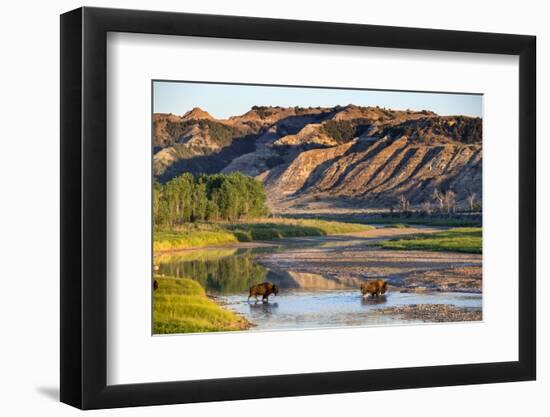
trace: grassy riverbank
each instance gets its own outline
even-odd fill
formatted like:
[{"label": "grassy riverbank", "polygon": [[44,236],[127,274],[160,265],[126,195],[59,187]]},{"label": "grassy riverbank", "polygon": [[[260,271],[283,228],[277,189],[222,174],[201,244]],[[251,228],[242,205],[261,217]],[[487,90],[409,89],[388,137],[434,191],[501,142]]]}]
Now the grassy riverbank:
[{"label": "grassy riverbank", "polygon": [[190,228],[186,230],[182,228],[171,232],[165,231],[155,231],[153,247],[155,252],[159,252],[180,249],[186,249],[213,246],[218,246],[236,243],[239,241],[234,233],[225,230],[221,228],[217,230],[202,230],[202,228]]},{"label": "grassy riverbank", "polygon": [[169,231],[154,231],[154,251],[159,252],[163,251],[225,245],[240,242],[247,242],[263,240],[273,240],[291,237],[320,236],[349,233],[372,229],[369,225],[311,219],[261,219],[253,222],[231,223],[191,223],[181,226]]},{"label": "grassy riverbank", "polygon": [[480,226],[480,220],[472,220],[456,218],[434,217],[394,217],[396,218],[388,217],[380,217],[378,218],[372,218],[363,220],[367,224],[371,224],[375,225],[379,224],[392,225],[406,225],[404,226],[413,225],[437,226],[460,227],[475,227]]},{"label": "grassy riverbank", "polygon": [[385,249],[402,250],[448,251],[470,253],[482,253],[482,228],[456,228],[440,232],[427,234],[428,233],[416,234],[377,243],[376,246],[380,246]]},{"label": "grassy riverbank", "polygon": [[322,213],[308,214],[302,213],[289,215],[290,217],[305,219],[315,218],[327,221],[332,221],[348,223],[375,225],[416,225],[433,226],[462,227],[481,227],[481,219],[473,217],[468,219],[466,216],[461,217],[429,216],[410,215],[412,216],[386,215],[384,216],[376,214],[360,213],[336,213],[332,214],[326,213]]},{"label": "grassy riverbank", "polygon": [[187,278],[155,277],[158,284],[158,289],[154,291],[153,310],[153,334],[178,333],[187,333],[242,330],[248,329],[251,325],[246,319],[222,307],[208,297],[199,283]]}]

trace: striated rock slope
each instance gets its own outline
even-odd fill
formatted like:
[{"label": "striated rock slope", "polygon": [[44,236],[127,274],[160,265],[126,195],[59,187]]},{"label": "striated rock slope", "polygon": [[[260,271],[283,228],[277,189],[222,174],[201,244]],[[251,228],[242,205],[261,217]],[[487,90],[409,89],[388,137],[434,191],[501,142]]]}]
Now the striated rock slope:
[{"label": "striated rock slope", "polygon": [[404,195],[414,207],[433,200],[434,190],[454,190],[459,205],[465,206],[468,195],[475,193],[477,201],[482,197],[482,119],[463,116],[441,116],[429,111],[404,111],[350,105],[331,108],[310,108],[254,107],[245,114],[218,121],[205,111],[197,108],[180,117],[172,114],[154,114],[153,121],[154,176],[161,181],[165,181],[183,172],[206,173],[239,171],[264,181],[271,209],[280,212],[300,209],[337,208],[388,208],[396,205],[399,198]]}]

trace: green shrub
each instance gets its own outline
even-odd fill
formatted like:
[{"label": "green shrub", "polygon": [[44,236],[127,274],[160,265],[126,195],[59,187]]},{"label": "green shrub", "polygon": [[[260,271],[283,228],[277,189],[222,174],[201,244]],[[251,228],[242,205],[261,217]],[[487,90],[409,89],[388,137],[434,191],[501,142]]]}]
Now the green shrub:
[{"label": "green shrub", "polygon": [[350,121],[346,120],[329,120],[323,124],[323,128],[324,133],[331,137],[339,143],[344,143],[349,141],[354,138],[356,131],[354,125]]}]

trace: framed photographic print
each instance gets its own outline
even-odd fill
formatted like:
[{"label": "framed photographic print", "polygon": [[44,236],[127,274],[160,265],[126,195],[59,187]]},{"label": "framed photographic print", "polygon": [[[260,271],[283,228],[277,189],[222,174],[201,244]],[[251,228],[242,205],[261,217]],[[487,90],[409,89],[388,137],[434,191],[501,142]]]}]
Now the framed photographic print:
[{"label": "framed photographic print", "polygon": [[243,17],[89,8],[82,8],[61,15],[61,401],[85,409],[531,380],[536,376],[535,257],[535,37],[526,36]]}]

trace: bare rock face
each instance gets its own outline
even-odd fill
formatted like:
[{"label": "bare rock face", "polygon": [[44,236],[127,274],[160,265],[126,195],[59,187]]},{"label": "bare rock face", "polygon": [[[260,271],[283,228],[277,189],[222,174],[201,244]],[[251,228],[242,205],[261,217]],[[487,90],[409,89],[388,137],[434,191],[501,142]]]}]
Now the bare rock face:
[{"label": "bare rock face", "polygon": [[197,107],[196,107],[191,110],[185,113],[182,118],[183,121],[196,120],[214,120],[214,118],[207,112]]},{"label": "bare rock face", "polygon": [[435,189],[442,190],[450,189],[454,191],[458,202],[463,202],[472,191],[481,199],[481,144],[429,146],[412,143],[405,137],[393,141],[383,138],[373,143],[361,146],[358,141],[332,148],[308,151],[301,154],[275,179],[266,184],[272,207],[290,208],[294,206],[307,207],[309,202],[323,200],[339,200],[347,202],[349,206],[357,205],[362,207],[383,208],[395,207],[399,198],[403,195],[414,205],[420,205],[425,202],[431,202]]},{"label": "bare rock face", "polygon": [[153,158],[154,161],[153,166],[153,175],[157,176],[163,173],[167,168],[173,164],[178,161],[178,157],[177,153],[173,147],[169,147],[164,149],[163,149],[156,153]]},{"label": "bare rock face", "polygon": [[220,172],[224,174],[229,174],[233,172],[239,172],[252,177],[256,177],[269,169],[267,164],[269,159],[278,155],[264,148],[263,152],[259,152],[259,151],[242,155],[236,158],[226,167]]},{"label": "bare rock face", "polygon": [[482,197],[482,119],[463,116],[441,116],[426,110],[418,112],[349,105],[331,108],[255,107],[243,115],[217,121],[204,110],[194,109],[180,117],[172,114],[157,114],[153,115],[154,175],[163,182],[183,172],[204,173],[228,173],[238,171],[261,180],[265,185],[270,206],[274,212],[291,211],[296,208],[327,207],[389,208],[396,206],[398,199],[405,197],[414,207],[429,202],[434,205],[434,190],[453,190],[458,206],[466,206],[468,196],[475,195],[479,202]]},{"label": "bare rock face", "polygon": [[274,142],[273,145],[282,147],[287,146],[305,146],[309,145],[326,147],[337,146],[338,142],[323,131],[322,124],[318,124],[312,123],[305,126],[295,135],[290,134],[282,137]]},{"label": "bare rock face", "polygon": [[273,177],[267,186],[269,192],[273,192],[274,196],[285,198],[294,195],[302,193],[307,187],[315,186],[322,180],[321,176],[327,169],[333,166],[333,161],[341,157],[352,147],[355,142],[353,141],[343,145],[320,149],[315,149],[299,153],[287,166],[276,179]]}]

